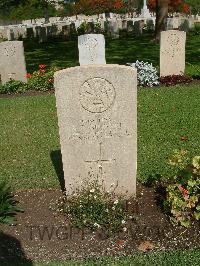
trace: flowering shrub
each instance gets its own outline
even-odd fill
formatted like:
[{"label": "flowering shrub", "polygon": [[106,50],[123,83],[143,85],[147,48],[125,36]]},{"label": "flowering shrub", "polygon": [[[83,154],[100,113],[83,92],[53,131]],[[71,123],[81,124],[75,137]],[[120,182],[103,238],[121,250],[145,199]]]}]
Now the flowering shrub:
[{"label": "flowering shrub", "polygon": [[[85,189],[85,186],[72,196],[64,198],[62,208],[70,220],[72,225],[73,226],[79,228],[87,228],[92,230],[96,230],[100,228],[106,232],[106,234],[110,235],[113,233],[121,230],[126,231],[128,227],[126,227],[128,220],[134,219],[132,217],[126,207],[126,200],[122,198],[116,198],[113,193],[102,190],[97,181],[91,182]],[[133,203],[129,202],[130,206]]]},{"label": "flowering shrub", "polygon": [[170,164],[174,166],[178,167],[178,174],[173,178],[173,183],[167,186],[166,190],[167,194],[166,197],[166,201],[164,205],[166,209],[172,214],[172,221],[180,224],[187,227],[191,225],[195,220],[200,220],[200,156],[196,156],[193,158],[189,158],[186,151],[181,150],[180,152],[176,152],[172,159],[170,160]]},{"label": "flowering shrub", "polygon": [[11,80],[7,82],[3,85],[0,85],[0,93],[19,93],[23,92],[27,90],[27,84],[20,81],[12,80]]},{"label": "flowering shrub", "polygon": [[137,69],[138,75],[137,74],[138,84],[140,86],[147,86],[151,87],[157,85],[159,85],[159,78],[157,74],[157,71],[155,67],[152,66],[154,65],[147,63],[149,62],[138,61],[137,59],[136,63],[130,63],[126,64]]},{"label": "flowering shrub", "polygon": [[3,85],[0,84],[0,93],[20,93],[24,92],[28,90],[39,91],[45,91],[52,90],[54,87],[54,80],[53,78],[55,71],[59,70],[56,68],[52,68],[48,70],[46,69],[46,65],[40,63],[39,68],[39,69],[31,74],[32,73],[27,73],[26,76],[27,80],[27,84],[20,81],[15,80],[11,80],[9,81]]},{"label": "flowering shrub", "polygon": [[28,86],[29,90],[43,91],[47,91],[53,89],[54,85],[54,79],[53,81],[54,72],[58,69],[54,68],[51,68],[51,69],[47,71],[46,69],[46,65],[42,64],[40,65],[39,66],[39,70],[34,72],[32,73],[34,74],[27,73],[26,78],[27,76],[28,82]]}]

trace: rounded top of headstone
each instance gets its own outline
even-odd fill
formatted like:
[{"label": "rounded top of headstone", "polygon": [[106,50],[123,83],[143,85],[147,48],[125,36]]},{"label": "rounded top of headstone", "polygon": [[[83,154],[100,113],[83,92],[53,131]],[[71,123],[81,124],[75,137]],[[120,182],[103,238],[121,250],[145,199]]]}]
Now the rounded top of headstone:
[{"label": "rounded top of headstone", "polygon": [[138,71],[134,68],[129,66],[114,64],[104,64],[102,65],[85,65],[73,67],[68,68],[60,70],[54,73],[54,77],[58,78],[56,77],[62,76],[69,73],[80,71],[87,69],[95,70],[96,69],[105,69],[103,68],[112,69],[119,69],[133,72],[137,72]]}]

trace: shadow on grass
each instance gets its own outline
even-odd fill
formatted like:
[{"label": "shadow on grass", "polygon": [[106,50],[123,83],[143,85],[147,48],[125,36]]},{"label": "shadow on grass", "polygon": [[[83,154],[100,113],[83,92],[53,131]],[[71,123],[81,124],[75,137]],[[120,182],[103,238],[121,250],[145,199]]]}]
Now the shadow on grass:
[{"label": "shadow on grass", "polygon": [[25,53],[27,69],[27,71],[31,73],[34,71],[38,70],[38,65],[40,64],[44,64],[48,66],[46,67],[58,67],[62,68],[73,67],[79,65],[78,52],[78,43],[79,42],[70,40],[66,41],[61,39],[57,39],[53,40],[49,40],[48,42],[44,43],[39,43],[35,40],[29,41],[24,41]]},{"label": "shadow on grass", "polygon": [[[122,36],[118,39],[112,39],[106,36],[106,58],[107,64],[120,64],[133,63],[137,60],[143,61],[151,63],[156,67],[160,66],[159,65],[159,60],[160,48],[158,44],[151,40],[153,40],[154,33],[149,32],[145,32],[140,36],[135,36],[131,33],[129,33],[124,36]],[[54,66],[62,68],[73,67],[79,65],[78,46],[78,40],[64,40],[60,38],[56,38],[48,41],[47,43],[39,43],[35,40],[29,41],[24,41],[25,52],[27,68],[28,72],[32,72],[38,69],[38,64],[45,64],[49,67]],[[199,66],[200,66],[200,47],[200,40],[199,36],[195,36],[193,32],[187,33],[186,53],[186,62]]]},{"label": "shadow on grass", "polygon": [[0,232],[0,264],[1,266],[5,265],[9,266],[7,265],[25,265],[29,266],[33,265],[32,261],[26,258],[26,256],[19,240],[14,237],[9,235],[2,232]]},{"label": "shadow on grass", "polygon": [[55,150],[57,151],[52,151],[50,154],[51,159],[55,170],[59,181],[60,185],[62,191],[66,191],[65,190],[64,173],[63,170],[62,157],[61,150]]}]

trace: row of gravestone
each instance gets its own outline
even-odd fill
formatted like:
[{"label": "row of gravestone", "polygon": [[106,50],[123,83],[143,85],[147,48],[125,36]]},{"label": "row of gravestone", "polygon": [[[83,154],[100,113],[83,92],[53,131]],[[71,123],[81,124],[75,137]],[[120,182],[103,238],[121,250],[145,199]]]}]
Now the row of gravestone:
[{"label": "row of gravestone", "polygon": [[[160,49],[160,76],[179,75],[183,75],[185,70],[185,51],[186,37],[186,33],[182,31],[172,30],[166,31],[161,32]],[[78,38],[79,57],[79,61],[80,65],[99,64],[106,64],[105,51],[105,40],[103,35],[99,34],[86,34],[88,35],[83,35]]]},{"label": "row of gravestone", "polygon": [[[67,195],[71,195],[79,189],[95,180],[107,191],[113,192],[117,195],[122,195],[128,197],[136,197],[137,155],[137,70],[131,67],[105,64],[105,41],[103,35],[84,35],[79,37],[80,67],[65,69],[55,73],[54,77],[55,83],[55,90],[62,158],[66,191]],[[161,70],[163,74],[179,74],[183,73],[185,65],[185,49],[186,33],[178,31],[166,31],[161,33]]]},{"label": "row of gravestone", "polygon": [[57,25],[50,25],[52,24],[46,25],[37,25],[29,26],[1,27],[0,30],[0,39],[9,40],[9,41],[26,39],[30,40],[35,39],[37,39],[39,43],[45,42],[50,38],[58,36],[62,36],[67,39],[70,36],[76,31],[75,25],[76,24],[72,23],[68,25],[65,23],[60,23]]},{"label": "row of gravestone", "polygon": [[[96,48],[96,53],[100,49],[99,42],[104,46],[104,39],[103,35],[97,36],[81,36],[79,40],[79,50],[87,50],[88,56],[87,62],[82,62],[80,67],[68,68],[55,73],[54,78],[59,131],[64,172],[66,193],[70,195],[86,182],[91,182],[94,178],[107,191],[115,190],[116,194],[131,197],[136,195],[137,155],[137,70],[131,67],[115,65],[106,65],[105,61],[97,62],[94,56],[92,66],[85,63],[91,63],[90,55]],[[181,60],[180,56],[184,56],[185,33],[177,31],[161,32],[161,56],[166,69],[170,69],[167,66],[170,62],[177,65],[171,67],[180,68]],[[14,72],[21,71],[25,66],[22,42],[5,42],[0,44],[0,71],[6,71],[11,74]],[[105,58],[104,53],[99,56]],[[95,63],[101,63],[101,65],[95,65]]]},{"label": "row of gravestone", "polygon": [[[79,20],[73,22],[65,21],[52,24],[52,23],[40,25],[36,24],[31,26],[32,25],[22,25],[12,26],[0,27],[0,39],[14,40],[31,39],[36,38],[40,42],[46,42],[50,38],[54,38],[60,36],[65,39],[69,39],[77,34],[77,29],[83,21]],[[124,19],[97,20],[100,24],[102,29],[107,35],[118,39],[120,30],[125,30],[128,32],[133,32],[133,34],[137,36],[142,34],[145,26],[149,30],[155,30],[155,18],[146,19],[144,20],[140,18],[135,18],[130,20]],[[187,32],[194,27],[194,19],[179,18],[173,17],[175,18],[167,18],[167,30],[175,29],[179,29]],[[91,27],[91,33],[94,23],[94,22],[90,21]]]},{"label": "row of gravestone", "polygon": [[[128,198],[136,196],[137,158],[137,70],[131,67],[115,65],[106,65],[104,61],[104,54],[98,53],[102,60],[100,65],[89,65],[84,63],[90,63],[92,58],[93,63],[97,63],[98,57],[89,58],[95,47],[103,48],[105,42],[102,34],[101,36],[81,36],[79,40],[79,50],[87,51],[87,61],[82,61],[82,66],[66,69],[56,72],[54,76],[56,101],[59,131],[64,175],[66,194],[70,196],[94,180],[106,191],[113,192],[118,196],[122,195]],[[186,33],[178,31],[167,31],[161,33],[161,68],[164,71],[171,71],[171,68],[181,70],[184,64],[185,52],[185,45]]]},{"label": "row of gravestone", "polygon": [[[171,30],[173,31],[165,31],[161,33],[160,61],[160,76],[177,75],[184,74],[185,66],[185,53],[186,33],[181,31]],[[0,70],[1,80],[3,84],[10,80],[10,79],[19,80],[26,82],[26,67],[24,53],[23,42],[19,41],[8,41],[0,43]],[[104,35],[100,34],[88,34],[79,36],[78,41],[79,57],[79,61],[80,65],[89,65],[106,64],[105,49],[105,40]]]},{"label": "row of gravestone", "polygon": [[[77,34],[77,28],[81,25],[82,21],[71,22],[73,23],[65,22],[60,22],[56,24],[37,25],[27,26],[23,25],[4,27],[0,27],[0,38],[3,39],[12,40],[31,39],[36,38],[40,42],[44,42],[53,37],[61,36],[67,39],[72,35]],[[119,37],[119,30],[126,30],[129,32],[133,32],[137,35],[142,33],[142,29],[144,26],[144,20],[139,19],[135,19],[135,21],[131,20],[106,20],[108,21],[100,20],[99,22],[103,31],[108,35],[115,38]],[[154,28],[154,24],[155,24],[153,20],[147,20],[147,28],[150,29]],[[87,22],[90,26],[92,33],[94,26],[94,22]]]}]

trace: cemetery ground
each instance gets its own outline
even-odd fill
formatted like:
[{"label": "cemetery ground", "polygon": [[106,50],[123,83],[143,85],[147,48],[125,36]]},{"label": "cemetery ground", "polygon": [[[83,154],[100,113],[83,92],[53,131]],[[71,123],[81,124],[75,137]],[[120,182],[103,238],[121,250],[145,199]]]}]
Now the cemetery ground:
[{"label": "cemetery ground", "polygon": [[[174,149],[187,149],[192,156],[199,155],[200,129],[199,110],[200,85],[198,81],[189,84],[182,84],[170,87],[138,88],[138,173],[137,202],[133,202],[136,220],[127,225],[127,231],[118,233],[108,239],[100,229],[94,234],[86,230],[75,230],[67,226],[66,218],[59,210],[57,203],[62,195],[63,177],[58,130],[58,125],[54,93],[29,92],[23,95],[4,95],[0,100],[0,109],[1,163],[0,167],[1,178],[9,181],[14,191],[15,197],[25,212],[17,214],[17,226],[1,225],[2,235],[1,249],[10,265],[17,265],[18,259],[24,259],[27,265],[44,265],[34,261],[54,261],[72,259],[84,259],[81,263],[87,265],[153,265],[199,265],[199,252],[200,235],[198,222],[189,228],[180,227],[171,223],[159,204],[159,200],[156,186],[150,186],[151,181],[159,180],[160,176],[169,177],[175,175],[174,171],[167,162]],[[64,42],[58,41],[45,44],[26,43],[25,47],[27,64],[29,73],[36,69],[40,63],[50,66],[68,67],[78,65],[78,52],[75,41]],[[107,42],[106,55],[107,63],[115,63],[124,64],[135,61],[137,59],[151,62],[158,67],[159,47],[150,41],[150,37],[148,34],[133,41],[132,37]],[[199,75],[199,36],[192,35],[188,39],[186,51],[187,72],[195,76]],[[47,230],[52,231],[52,236],[42,235],[45,225]],[[76,265],[72,260],[65,265]],[[64,265],[63,263],[53,263],[48,265]],[[139,253],[148,251],[155,251],[145,254]],[[94,259],[103,256],[100,260]],[[148,52],[151,45],[151,53]],[[113,257],[122,256],[118,259]]]},{"label": "cemetery ground", "polygon": [[[73,231],[71,238],[69,231],[65,232],[66,219],[56,211],[56,202],[62,195],[60,188],[62,184],[62,169],[55,102],[55,98],[53,94],[37,96],[4,98],[0,99],[1,109],[1,139],[7,139],[1,143],[1,176],[10,182],[15,190],[15,197],[26,212],[17,214],[17,226],[2,225],[1,228],[5,234],[5,242],[10,243],[13,254],[6,254],[11,258],[19,256],[19,247],[8,235],[18,239],[26,250],[25,255],[32,260],[56,260],[80,257],[108,255],[132,255],[144,240],[150,241],[141,249],[154,251],[199,248],[200,238],[198,224],[188,229],[178,226],[173,226],[157,204],[153,187],[147,187],[140,185],[152,175],[173,175],[167,162],[169,155],[173,153],[174,148],[178,149],[184,148],[194,155],[198,154],[200,134],[198,130],[200,126],[199,115],[199,101],[200,93],[198,85],[186,85],[164,88],[139,89],[138,96],[138,181],[138,202],[135,215],[139,217],[138,222],[132,224],[127,233],[120,233],[108,239],[100,232],[94,235],[88,232],[84,232],[86,239],[82,240],[82,231]],[[38,230],[43,230],[46,225],[51,231],[53,226],[60,226],[58,238],[54,232],[51,241],[46,234],[42,241],[39,236]],[[146,260],[165,257],[169,253],[147,255]],[[145,261],[145,257],[125,258],[131,262]],[[198,251],[189,251],[187,260],[192,255],[197,264],[198,258],[194,253]]]}]

